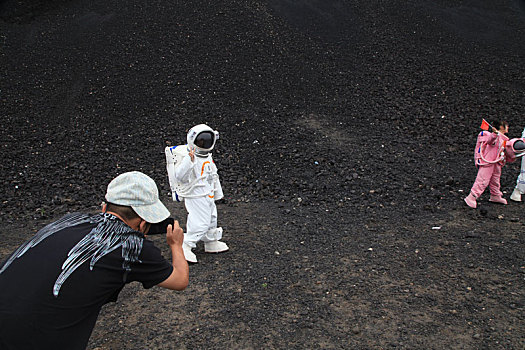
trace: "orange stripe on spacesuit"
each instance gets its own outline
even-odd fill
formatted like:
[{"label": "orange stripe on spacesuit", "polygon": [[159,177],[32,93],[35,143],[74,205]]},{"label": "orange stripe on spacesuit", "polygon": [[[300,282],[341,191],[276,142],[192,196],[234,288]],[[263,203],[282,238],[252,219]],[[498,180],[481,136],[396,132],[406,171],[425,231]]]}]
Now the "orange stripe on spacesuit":
[{"label": "orange stripe on spacesuit", "polygon": [[[211,163],[208,161],[207,161],[203,163],[201,171],[201,176],[202,176],[204,172],[204,168],[207,163]],[[214,198],[214,195],[208,195],[209,198]]]},{"label": "orange stripe on spacesuit", "polygon": [[207,161],[203,163],[201,173],[201,177],[203,174],[205,165],[210,163],[211,162]]}]

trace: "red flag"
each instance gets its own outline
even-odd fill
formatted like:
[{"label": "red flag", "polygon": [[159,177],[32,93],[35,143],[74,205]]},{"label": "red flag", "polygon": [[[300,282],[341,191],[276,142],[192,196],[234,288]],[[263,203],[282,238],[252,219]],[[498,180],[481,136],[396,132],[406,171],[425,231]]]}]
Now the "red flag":
[{"label": "red flag", "polygon": [[481,129],[486,131],[490,129],[489,128],[490,124],[484,119],[483,119],[480,127]]}]

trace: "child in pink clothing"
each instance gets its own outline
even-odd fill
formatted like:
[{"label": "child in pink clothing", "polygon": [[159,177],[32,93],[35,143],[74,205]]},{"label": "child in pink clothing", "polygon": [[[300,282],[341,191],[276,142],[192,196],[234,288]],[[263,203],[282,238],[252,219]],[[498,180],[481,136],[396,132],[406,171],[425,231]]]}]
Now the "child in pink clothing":
[{"label": "child in pink clothing", "polygon": [[502,166],[506,163],[505,144],[510,139],[504,134],[508,133],[508,123],[504,121],[495,121],[492,128],[493,132],[483,131],[478,135],[474,156],[475,164],[478,169],[478,173],[476,179],[469,195],[464,199],[468,206],[472,208],[477,208],[477,200],[482,194],[488,185],[491,195],[489,201],[504,204],[508,203],[502,196],[500,189],[500,181]]}]

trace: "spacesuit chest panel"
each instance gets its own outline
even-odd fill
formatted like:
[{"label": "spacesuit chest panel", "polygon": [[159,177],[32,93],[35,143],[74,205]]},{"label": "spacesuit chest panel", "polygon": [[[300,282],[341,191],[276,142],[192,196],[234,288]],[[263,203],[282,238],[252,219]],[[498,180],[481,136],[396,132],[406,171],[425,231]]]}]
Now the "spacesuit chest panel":
[{"label": "spacesuit chest panel", "polygon": [[202,177],[201,181],[205,186],[207,192],[210,192],[210,198],[213,198],[215,175],[216,177],[216,169],[211,158],[212,157],[208,157],[203,159],[199,159],[197,166],[198,176]]}]

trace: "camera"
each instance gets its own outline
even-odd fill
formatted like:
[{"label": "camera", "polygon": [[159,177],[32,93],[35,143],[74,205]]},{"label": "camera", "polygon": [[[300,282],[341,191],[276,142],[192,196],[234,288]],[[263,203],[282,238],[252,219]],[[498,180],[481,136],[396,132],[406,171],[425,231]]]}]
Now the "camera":
[{"label": "camera", "polygon": [[153,224],[152,223],[148,232],[148,235],[161,234],[166,234],[167,232],[167,226],[171,224],[173,228],[174,222],[174,218],[170,217],[158,223]]}]

